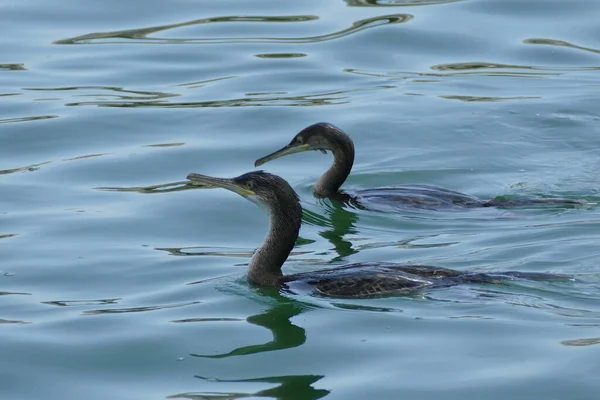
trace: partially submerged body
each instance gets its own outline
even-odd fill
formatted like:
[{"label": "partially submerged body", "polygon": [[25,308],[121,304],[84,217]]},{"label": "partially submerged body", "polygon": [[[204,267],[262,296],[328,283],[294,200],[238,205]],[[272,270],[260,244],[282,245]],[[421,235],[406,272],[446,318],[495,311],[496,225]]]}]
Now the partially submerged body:
[{"label": "partially submerged body", "polygon": [[463,272],[455,270],[431,266],[373,262],[352,264],[333,268],[287,275],[283,274],[281,269],[295,244],[301,226],[302,210],[297,195],[287,182],[280,177],[260,171],[245,174],[232,179],[215,178],[197,174],[188,175],[189,180],[234,191],[265,209],[270,215],[269,231],[263,243],[254,254],[249,265],[248,280],[257,285],[275,287],[295,292],[310,293],[325,296],[347,298],[364,298],[406,294],[423,289],[467,283],[495,283],[518,278],[541,280],[562,279],[567,277],[557,275],[519,272],[483,273]]},{"label": "partially submerged body", "polygon": [[344,131],[329,123],[317,123],[306,128],[297,134],[288,145],[277,151],[255,161],[255,166],[259,166],[274,159],[299,152],[317,150],[325,153],[329,151],[333,154],[334,160],[332,165],[317,181],[314,186],[315,196],[335,199],[350,203],[362,209],[381,209],[382,204],[388,209],[414,208],[438,210],[451,209],[464,209],[482,207],[516,207],[550,205],[572,206],[585,205],[582,201],[566,199],[520,199],[503,201],[495,199],[489,200],[482,200],[466,194],[430,185],[410,184],[391,187],[384,187],[361,190],[350,195],[343,192],[340,188],[351,172],[355,156],[354,142]]}]

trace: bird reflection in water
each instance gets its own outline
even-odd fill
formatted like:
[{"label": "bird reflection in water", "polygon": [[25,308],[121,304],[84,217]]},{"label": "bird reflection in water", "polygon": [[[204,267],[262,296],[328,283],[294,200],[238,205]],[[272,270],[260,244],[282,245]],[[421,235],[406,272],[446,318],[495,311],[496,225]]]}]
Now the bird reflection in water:
[{"label": "bird reflection in water", "polygon": [[226,353],[210,355],[194,354],[190,354],[195,357],[216,359],[274,351],[297,347],[305,343],[306,339],[306,334],[304,329],[292,323],[291,318],[306,310],[309,306],[300,302],[289,299],[279,294],[278,291],[271,288],[258,288],[257,291],[262,294],[277,298],[278,304],[264,312],[247,317],[246,321],[251,324],[269,329],[273,335],[273,339],[266,343],[241,347]]},{"label": "bird reflection in water", "polygon": [[291,375],[287,376],[279,376],[233,380],[223,380],[196,376],[197,378],[214,382],[241,383],[261,383],[278,384],[272,388],[251,393],[227,392],[182,393],[166,397],[172,399],[211,400],[231,400],[251,397],[253,398],[258,397],[276,399],[280,400],[293,399],[314,400],[322,398],[328,395],[331,391],[323,389],[316,389],[312,385],[324,377],[323,375]]},{"label": "bird reflection in water", "polygon": [[[255,290],[264,298],[269,297],[275,299],[277,303],[264,312],[250,316],[245,320],[250,324],[266,328],[272,332],[273,339],[265,343],[240,347],[226,353],[210,355],[192,354],[190,356],[207,359],[224,359],[237,356],[246,356],[261,353],[289,349],[303,345],[306,341],[306,332],[303,328],[292,323],[291,319],[306,310],[315,307],[283,296],[278,291],[271,288],[259,288]],[[167,398],[174,398],[199,400],[204,399],[236,399],[250,397],[258,397],[278,399],[293,399],[300,398],[309,400],[321,398],[329,394],[329,390],[314,388],[312,385],[323,377],[322,375],[298,375],[276,376],[242,379],[221,379],[196,375],[195,377],[209,383],[241,383],[274,384],[274,387],[250,393],[230,392],[198,392],[174,394]]]},{"label": "bird reflection in water", "polygon": [[355,226],[358,220],[358,215],[354,212],[343,208],[341,204],[334,202],[325,205],[326,218],[320,215],[304,208],[302,221],[314,225],[324,228],[319,231],[319,235],[330,242],[334,246],[333,249],[338,255],[331,260],[333,262],[340,261],[349,256],[358,252],[351,242],[344,237],[350,234],[357,234],[358,232]]}]

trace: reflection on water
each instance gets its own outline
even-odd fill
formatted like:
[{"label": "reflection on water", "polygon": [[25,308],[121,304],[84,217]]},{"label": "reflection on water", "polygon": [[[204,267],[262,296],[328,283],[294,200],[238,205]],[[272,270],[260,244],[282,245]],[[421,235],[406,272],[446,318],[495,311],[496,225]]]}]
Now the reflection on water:
[{"label": "reflection on water", "polygon": [[85,159],[100,157],[109,154],[107,153],[99,153],[97,154],[91,154],[79,156],[74,157],[62,160],[63,161],[73,161]]},{"label": "reflection on water", "polygon": [[358,233],[355,227],[358,218],[357,214],[344,208],[343,205],[336,202],[331,202],[323,201],[325,208],[326,218],[305,208],[303,211],[303,222],[325,228],[319,231],[319,235],[329,241],[334,246],[334,250],[339,255],[330,261],[341,261],[346,257],[357,252],[353,245],[350,241],[345,239],[345,235]]},{"label": "reflection on water", "polygon": [[587,338],[585,339],[578,339],[560,341],[562,342],[560,343],[566,346],[588,346],[593,345],[600,344],[600,338]]},{"label": "reflection on water", "polygon": [[[7,295],[31,295],[31,293],[19,292],[14,292],[0,291],[0,296]],[[2,271],[0,271],[0,274],[2,274]]]},{"label": "reflection on water", "polygon": [[26,171],[33,171],[37,170],[40,166],[50,163],[50,161],[46,161],[48,162],[37,163],[39,164],[34,164],[16,168],[1,170],[0,171],[0,175]]},{"label": "reflection on water", "polygon": [[479,96],[472,96],[450,95],[441,95],[438,97],[453,100],[458,100],[466,102],[493,102],[504,101],[525,100],[538,99],[542,97],[538,96],[525,96],[503,97]]},{"label": "reflection on water", "polygon": [[330,261],[341,261],[347,257],[358,252],[358,251],[349,240],[344,239],[345,236],[349,234],[357,234],[358,230],[354,227],[358,219],[358,215],[355,213],[346,209],[341,204],[333,203],[325,209],[331,223],[331,228],[320,231],[319,235],[327,240],[334,245],[334,249],[338,255]]},{"label": "reflection on water", "polygon": [[405,6],[411,6],[430,5],[450,3],[458,2],[465,0],[344,0],[348,6],[369,7],[381,6],[382,7]]},{"label": "reflection on water", "polygon": [[27,70],[22,63],[19,63],[15,64],[0,64],[0,69],[4,69],[16,71],[23,71]]},{"label": "reflection on water", "polygon": [[329,394],[330,390],[320,389],[315,389],[312,385],[324,377],[323,375],[291,375],[287,376],[280,376],[244,379],[229,380],[210,378],[199,376],[195,377],[208,382],[245,383],[264,383],[277,384],[276,387],[251,393],[229,392],[206,392],[184,393],[176,394],[166,397],[172,399],[209,400],[218,400],[226,399],[230,400],[251,397],[271,398],[281,400],[291,400],[295,399],[310,400],[314,400],[319,399]]},{"label": "reflection on water", "polygon": [[[181,23],[145,28],[108,32],[92,33],[72,38],[55,41],[54,44],[88,44],[127,43],[132,44],[149,43],[172,44],[221,44],[244,43],[294,43],[298,44],[305,43],[322,42],[341,38],[374,27],[386,25],[405,23],[414,17],[409,14],[392,14],[390,15],[378,16],[357,21],[347,28],[327,34],[315,36],[285,38],[281,37],[268,38],[264,37],[207,38],[181,38],[177,39],[159,38],[149,38],[148,35],[154,33],[192,25],[198,25],[210,23],[247,22],[303,22],[318,19],[314,16],[238,16],[220,17],[200,19]],[[127,39],[124,41],[112,41],[106,39]]]},{"label": "reflection on water", "polygon": [[[259,153],[290,127],[325,119],[355,126],[363,154],[363,174],[353,181],[368,188],[397,177],[406,182],[426,181],[486,196],[498,192],[547,194],[557,190],[568,197],[598,201],[597,93],[600,47],[597,42],[599,1],[338,0],[327,2],[238,1],[120,2],[113,0],[64,3],[6,0],[0,7],[11,18],[2,26],[12,32],[0,46],[0,184],[0,254],[0,320],[4,373],[0,374],[1,398],[165,398],[200,399],[439,398],[519,399],[587,398],[598,392],[594,353],[600,350],[599,224],[598,207],[562,210],[483,210],[462,214],[435,212],[369,213],[328,200],[306,199],[303,226],[311,241],[300,237],[285,270],[299,272],[370,260],[412,261],[478,272],[523,270],[575,275],[576,281],[532,282],[518,279],[502,285],[459,285],[398,298],[338,300],[254,288],[243,277],[258,239],[252,226],[235,230],[246,208],[220,209],[218,201],[200,209],[174,192],[207,188],[184,180],[180,163],[217,163],[246,171],[244,151]],[[287,180],[306,183],[310,172],[291,161],[278,166]],[[154,171],[165,178],[136,179],[137,171]],[[196,223],[182,223],[190,211],[200,213]],[[217,231],[202,225],[208,219],[222,223]],[[518,357],[529,362],[523,368],[513,368]],[[190,143],[209,150],[195,155]],[[101,210],[105,213],[75,213],[70,210]]]},{"label": "reflection on water", "polygon": [[255,54],[255,57],[262,58],[272,58],[276,59],[281,58],[296,58],[305,57],[308,55],[304,53],[265,53],[263,54]]},{"label": "reflection on water", "polygon": [[261,289],[262,293],[269,294],[277,299],[278,304],[262,313],[250,316],[246,320],[248,323],[269,329],[272,333],[273,337],[271,341],[265,343],[241,347],[233,350],[227,353],[212,355],[190,354],[195,357],[208,358],[214,359],[225,358],[235,356],[241,356],[259,353],[287,349],[297,347],[305,343],[306,339],[306,334],[304,329],[292,323],[290,319],[307,309],[307,305],[299,302],[293,301],[278,294],[276,289]]},{"label": "reflection on water", "polygon": [[166,143],[152,144],[142,146],[144,147],[162,147],[160,148],[167,147],[174,147],[183,146],[186,144],[182,142],[177,142],[175,143]]},{"label": "reflection on water", "polygon": [[126,89],[121,87],[85,86],[73,86],[71,87],[41,88],[24,88],[24,90],[33,91],[41,91],[45,92],[56,91],[69,91],[92,90],[106,91],[110,93],[100,93],[78,94],[77,97],[94,97],[104,99],[134,100],[149,101],[153,101],[166,98],[179,96],[179,94],[158,92],[154,91],[145,91]]},{"label": "reflection on water", "polygon": [[62,307],[73,306],[91,306],[115,304],[122,299],[118,298],[111,298],[113,299],[79,300],[69,300],[45,301],[41,303],[51,305]]},{"label": "reflection on water", "polygon": [[596,53],[600,53],[600,49],[596,49],[587,47],[580,46],[564,41],[551,39],[535,38],[527,39],[523,40],[523,43],[528,44],[544,45],[548,45],[566,47]]},{"label": "reflection on water", "polygon": [[[126,90],[119,87],[120,91],[141,94],[145,96],[123,96],[95,94],[85,95],[99,98],[100,100],[71,102],[64,104],[68,106],[85,106],[89,105],[107,107],[121,107],[125,108],[134,107],[188,108],[210,108],[233,107],[256,107],[279,106],[312,106],[335,105],[350,103],[349,94],[361,92],[395,88],[395,86],[387,85],[377,85],[351,89],[338,90],[306,95],[296,95],[290,96],[285,92],[279,92],[283,95],[274,96],[270,93],[247,93],[245,97],[220,100],[197,101],[191,102],[172,102],[159,99],[180,96],[180,94]],[[110,100],[102,100],[107,97],[118,98],[120,101]],[[62,88],[51,88],[43,90],[65,90]],[[82,89],[90,89],[88,88],[69,88],[67,90]],[[100,88],[113,91],[117,88]]]},{"label": "reflection on water", "polygon": [[210,189],[212,187],[189,181],[178,181],[161,184],[137,187],[97,187],[93,189],[106,191],[127,192],[135,192],[145,194],[165,193],[197,189]]},{"label": "reflection on water", "polygon": [[423,80],[417,79],[423,77],[436,77],[459,76],[477,75],[484,76],[499,76],[529,78],[539,78],[559,76],[572,71],[578,71],[595,70],[600,69],[598,66],[534,66],[473,61],[467,62],[440,64],[434,65],[429,68],[435,71],[440,71],[445,73],[390,71],[368,70],[362,69],[348,68],[343,71],[353,74],[376,77],[385,78],[392,80],[411,80],[414,82],[435,82],[438,80]]},{"label": "reflection on water", "polygon": [[29,324],[32,322],[17,320],[9,320],[0,318],[0,324]]},{"label": "reflection on water", "polygon": [[[302,303],[280,295],[276,289],[270,288],[256,289],[261,295],[276,300],[275,304],[264,312],[250,316],[246,319],[248,323],[268,329],[272,332],[273,339],[265,343],[240,347],[227,353],[211,355],[191,354],[192,356],[207,359],[220,359],[238,356],[244,356],[293,348],[303,345],[306,341],[306,333],[305,329],[291,322],[292,318],[315,306]],[[273,384],[277,386],[267,389],[254,392],[194,392],[175,394],[167,398],[208,399],[234,399],[248,397],[260,397],[278,399],[318,399],[327,395],[330,391],[322,389],[315,389],[312,385],[324,376],[318,375],[297,375],[265,377],[242,379],[224,379],[195,375],[208,384],[221,383],[248,383],[252,382]]]},{"label": "reflection on water", "polygon": [[0,124],[8,123],[25,122],[41,120],[56,118],[59,116],[55,115],[36,115],[38,116],[34,116],[22,117],[12,118],[0,119]]},{"label": "reflection on water", "polygon": [[[82,313],[89,315],[114,314],[130,313],[134,313],[152,311],[161,310],[171,308],[185,307],[190,305],[199,304],[199,301],[194,301],[192,302],[183,303],[177,304],[171,304],[151,306],[143,306],[124,308],[110,308],[91,310],[87,310]],[[68,303],[67,301],[63,301],[60,303]],[[55,301],[54,304],[55,304],[60,302]],[[105,304],[111,304],[110,302]]]}]

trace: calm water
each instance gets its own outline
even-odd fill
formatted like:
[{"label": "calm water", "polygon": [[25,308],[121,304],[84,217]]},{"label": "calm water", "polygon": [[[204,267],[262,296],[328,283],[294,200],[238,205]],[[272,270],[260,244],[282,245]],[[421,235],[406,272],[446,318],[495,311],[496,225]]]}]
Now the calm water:
[{"label": "calm water", "polygon": [[597,399],[600,384],[600,207],[434,212],[378,213],[348,209],[312,197],[311,186],[332,159],[317,152],[292,156],[267,164],[265,169],[284,176],[298,192],[306,211],[301,237],[285,271],[296,272],[361,261],[417,262],[464,270],[491,271],[514,270],[574,274],[575,280],[563,282],[516,282],[510,285],[464,286],[429,291],[408,297],[346,301],[283,294],[251,287],[245,280],[246,263],[267,229],[267,217],[252,204],[225,190],[151,190],[148,186],[178,183],[190,172],[228,177],[250,171],[255,159],[285,145],[298,130],[317,121],[335,122],[353,137],[359,154],[346,188],[354,189],[405,183],[434,184],[482,197],[557,196],[600,202],[600,3],[596,0],[442,0],[174,1],[6,0],[0,4],[0,388],[1,399],[212,399],[216,398],[331,399]]}]

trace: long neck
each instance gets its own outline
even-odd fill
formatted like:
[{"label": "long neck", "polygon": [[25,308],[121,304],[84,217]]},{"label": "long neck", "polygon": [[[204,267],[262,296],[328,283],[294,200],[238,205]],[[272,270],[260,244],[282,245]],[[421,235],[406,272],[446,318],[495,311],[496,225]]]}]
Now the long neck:
[{"label": "long neck", "polygon": [[277,286],[283,276],[281,268],[293,248],[301,226],[302,209],[297,200],[290,203],[285,203],[281,204],[275,209],[269,210],[269,230],[263,243],[255,252],[249,264],[248,279],[257,284],[263,286]]},{"label": "long neck", "polygon": [[314,190],[316,195],[324,197],[330,197],[336,194],[350,173],[353,165],[355,153],[353,142],[349,138],[338,144],[332,149],[334,160],[332,165],[319,179],[314,186]]}]

